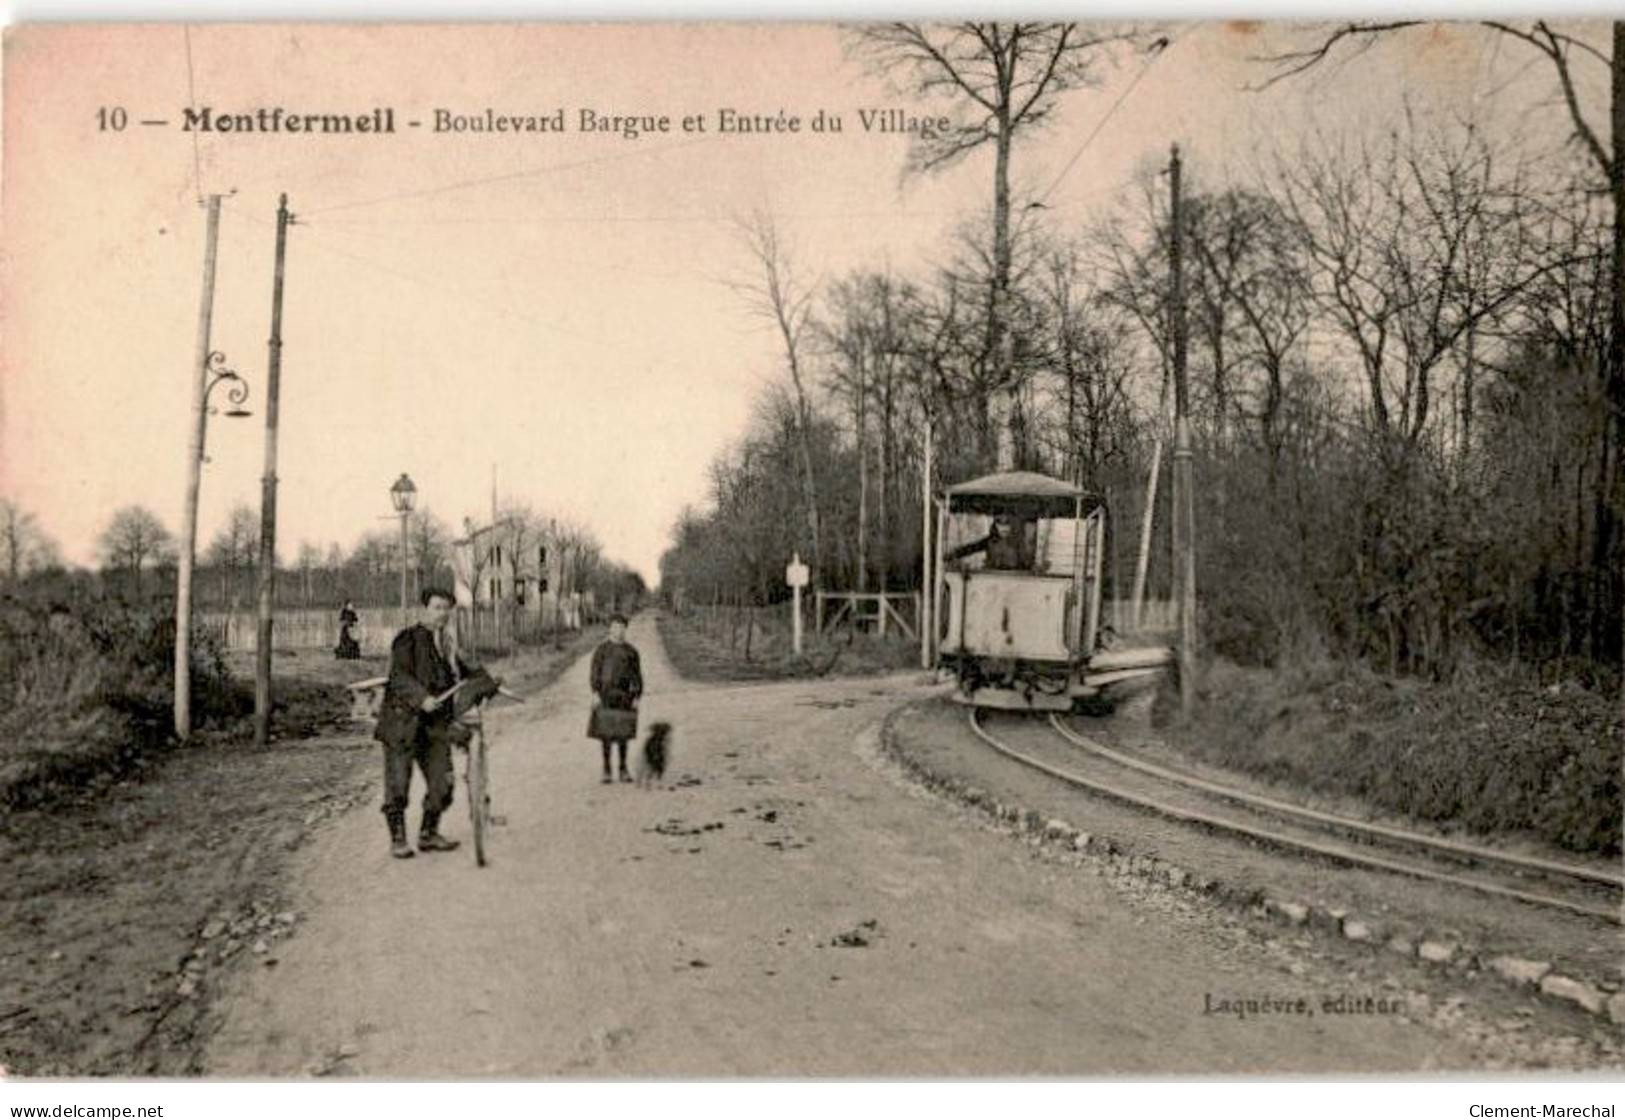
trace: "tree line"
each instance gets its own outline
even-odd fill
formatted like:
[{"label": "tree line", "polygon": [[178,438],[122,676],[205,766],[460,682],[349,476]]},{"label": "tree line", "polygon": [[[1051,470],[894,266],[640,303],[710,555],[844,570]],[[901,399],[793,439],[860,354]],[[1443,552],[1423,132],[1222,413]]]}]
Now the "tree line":
[{"label": "tree line", "polygon": [[[1190,414],[1196,446],[1198,583],[1204,638],[1210,649],[1250,665],[1321,653],[1362,658],[1386,670],[1443,678],[1483,658],[1596,667],[1620,662],[1625,517],[1615,211],[1606,187],[1620,169],[1585,141],[1583,96],[1558,66],[1581,143],[1543,149],[1457,114],[1414,107],[1374,130],[1322,131],[1283,141],[1251,171],[1223,178],[1195,168],[1181,206]],[[871,266],[815,283],[770,213],[740,220],[737,298],[775,333],[784,374],[758,401],[748,432],[712,462],[706,503],[681,516],[662,564],[662,586],[693,601],[779,601],[785,561],[798,550],[827,589],[918,588],[925,432],[935,437],[935,487],[1003,467],[1041,470],[1102,492],[1111,508],[1106,594],[1128,597],[1153,455],[1166,452],[1176,336],[1170,272],[1171,218],[1167,179],[1149,165],[1089,222],[1071,228],[1014,174],[1024,135],[1117,55],[1161,50],[1154,32],[1106,36],[1069,24],[893,25],[853,31],[853,49],[894,81],[919,93],[947,90],[962,111],[958,128],[915,148],[914,169],[924,175],[985,146],[994,149],[992,207],[942,240],[936,266],[907,273]],[[1158,492],[1150,594],[1169,594],[1167,486]],[[1547,29],[1564,66],[1607,56]]]},{"label": "tree line", "polygon": [[[456,534],[433,510],[413,511],[408,521],[406,563],[409,595],[426,586],[452,587],[460,575],[473,586],[487,587],[490,570],[505,549],[522,574],[551,576],[549,592],[592,592],[600,603],[633,604],[646,591],[639,573],[607,559],[592,530],[567,518],[548,517],[517,500],[500,508],[496,535],[464,553],[472,561],[465,572],[457,572],[453,545],[471,529]],[[47,595],[110,594],[135,604],[174,594],[177,541],[158,515],[135,504],[113,512],[97,540],[98,571],[94,574],[68,572],[58,547],[40,525],[37,516],[8,499],[0,499],[0,587],[13,594],[31,590]],[[300,543],[292,558],[277,557],[277,605],[281,608],[337,609],[348,600],[359,606],[393,606],[399,603],[402,563],[399,525],[364,532],[347,551],[338,544]],[[214,535],[200,548],[194,570],[193,606],[204,611],[252,610],[257,602],[260,516],[247,503],[236,503]],[[514,585],[506,581],[501,588],[504,605],[517,605]]]}]

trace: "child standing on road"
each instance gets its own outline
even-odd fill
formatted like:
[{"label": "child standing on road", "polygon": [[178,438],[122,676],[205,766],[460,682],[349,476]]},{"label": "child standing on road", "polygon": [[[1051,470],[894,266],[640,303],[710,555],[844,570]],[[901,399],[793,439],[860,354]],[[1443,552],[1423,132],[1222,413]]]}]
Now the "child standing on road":
[{"label": "child standing on road", "polygon": [[602,748],[602,783],[612,783],[611,744],[617,745],[619,778],[624,782],[632,782],[626,759],[627,743],[637,735],[637,706],[643,687],[639,653],[625,638],[628,620],[618,612],[610,617],[608,638],[596,648],[592,657],[590,672],[592,707],[587,733],[588,737],[599,740]]}]

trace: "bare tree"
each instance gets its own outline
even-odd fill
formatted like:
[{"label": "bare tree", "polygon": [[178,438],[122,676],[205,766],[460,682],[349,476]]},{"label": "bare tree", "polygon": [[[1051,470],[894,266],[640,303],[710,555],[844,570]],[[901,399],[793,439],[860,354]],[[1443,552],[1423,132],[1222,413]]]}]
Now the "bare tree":
[{"label": "bare tree", "polygon": [[15,585],[21,578],[60,565],[60,555],[56,544],[40,528],[36,516],[9,499],[0,499],[0,571],[4,571],[7,584]]},{"label": "bare tree", "polygon": [[864,303],[863,281],[859,276],[837,282],[830,290],[828,316],[816,326],[832,371],[828,384],[833,394],[846,400],[850,409],[857,464],[857,517],[855,573],[855,587],[858,592],[868,591],[869,473],[868,410],[871,396],[872,330]]},{"label": "bare tree", "polygon": [[812,545],[811,578],[816,586],[824,566],[819,485],[814,465],[811,432],[813,413],[803,362],[803,346],[816,286],[803,282],[796,273],[792,258],[771,215],[759,212],[737,223],[740,236],[759,271],[753,279],[729,284],[743,297],[754,314],[772,323],[779,333],[796,401],[802,469],[801,503]]},{"label": "bare tree", "polygon": [[1238,366],[1259,373],[1263,382],[1255,410],[1268,463],[1270,487],[1275,484],[1283,451],[1282,417],[1287,363],[1312,319],[1309,283],[1290,222],[1267,195],[1232,188],[1214,196],[1199,196],[1191,201],[1193,217],[1189,240],[1199,265],[1200,287],[1218,286],[1226,302],[1235,308],[1240,321],[1235,329]]},{"label": "bare tree", "polygon": [[[1576,140],[1606,189],[1612,210],[1607,358],[1600,366],[1609,421],[1602,446],[1602,522],[1594,551],[1594,563],[1603,582],[1611,587],[1612,611],[1618,618],[1619,654],[1625,659],[1625,583],[1619,576],[1625,551],[1625,21],[1615,20],[1608,25],[1609,49],[1604,50],[1588,38],[1544,19],[1527,22],[1484,20],[1480,25],[1535,52],[1551,69]],[[1345,49],[1362,51],[1387,35],[1428,24],[1422,20],[1350,21],[1317,32],[1311,45],[1263,60],[1275,68],[1270,83],[1300,74]],[[1585,103],[1587,71],[1609,75],[1609,100],[1606,115]],[[1625,711],[1625,673],[1621,673],[1620,704]],[[1606,129],[1598,122],[1605,115]]]},{"label": "bare tree", "polygon": [[321,566],[322,558],[321,550],[311,542],[305,541],[300,544],[296,553],[296,566],[300,573],[301,579],[302,605],[308,609],[312,603],[312,584],[314,571]]},{"label": "bare tree", "polygon": [[[1378,143],[1308,143],[1291,158],[1279,160],[1277,203],[1291,218],[1322,311],[1344,336],[1364,371],[1374,431],[1404,447],[1416,447],[1433,417],[1437,375],[1472,329],[1503,309],[1534,277],[1537,268],[1470,269],[1494,199],[1519,200],[1523,190],[1516,176],[1500,177],[1491,151],[1469,127],[1456,136],[1428,135],[1413,127],[1403,134],[1395,131]],[[1495,223],[1502,237],[1518,237],[1522,224],[1515,208]]]},{"label": "bare tree", "polygon": [[422,588],[438,581],[441,572],[448,566],[449,530],[444,522],[429,509],[423,509],[413,513],[408,525],[408,545],[417,588],[421,593]]},{"label": "bare tree", "polygon": [[362,599],[378,603],[391,602],[389,588],[392,582],[398,582],[401,562],[399,532],[380,527],[365,533],[350,552],[345,565],[350,577],[359,582],[364,589]]},{"label": "bare tree", "polygon": [[204,555],[205,562],[219,571],[221,578],[222,608],[229,610],[236,609],[235,591],[240,573],[252,572],[258,562],[260,521],[258,513],[246,504],[239,502],[229,511],[226,524],[216,533]]},{"label": "bare tree", "polygon": [[922,173],[943,169],[987,144],[994,148],[991,279],[982,344],[984,360],[993,367],[992,390],[1003,393],[1017,431],[998,423],[993,434],[1008,451],[991,451],[1003,467],[1022,457],[1024,449],[1016,445],[1020,427],[1020,386],[1012,349],[1012,232],[1011,159],[1015,137],[1038,129],[1049,120],[1064,92],[1097,85],[1112,48],[1134,34],[1121,25],[1105,28],[1070,22],[972,22],[938,25],[896,22],[857,26],[850,34],[854,50],[899,88],[929,97],[946,98],[952,107],[951,126],[940,132],[920,133],[911,151],[909,170]]},{"label": "bare tree", "polygon": [[1131,204],[1097,222],[1088,235],[1092,267],[1101,276],[1100,295],[1101,302],[1126,314],[1138,327],[1155,354],[1160,372],[1159,410],[1165,401],[1172,381],[1174,339],[1173,312],[1169,274],[1169,243],[1170,221],[1167,193],[1159,184],[1155,175],[1147,169],[1136,178],[1136,197]]},{"label": "bare tree", "polygon": [[159,563],[172,553],[173,544],[171,535],[154,514],[141,506],[128,506],[117,511],[98,539],[98,552],[107,569],[129,572],[135,595],[140,595],[142,571],[149,561]]},{"label": "bare tree", "polygon": [[1058,417],[1052,427],[1062,476],[1095,486],[1102,463],[1115,449],[1117,430],[1127,419],[1129,382],[1135,369],[1125,316],[1086,286],[1084,256],[1077,243],[1056,246],[1049,253],[1038,294],[1048,344],[1041,355],[1050,375],[1047,379]]}]

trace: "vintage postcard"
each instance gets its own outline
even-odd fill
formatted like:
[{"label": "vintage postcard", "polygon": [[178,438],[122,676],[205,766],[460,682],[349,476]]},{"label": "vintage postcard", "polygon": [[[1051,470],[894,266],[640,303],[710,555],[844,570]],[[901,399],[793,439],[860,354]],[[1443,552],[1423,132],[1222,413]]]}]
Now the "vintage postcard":
[{"label": "vintage postcard", "polygon": [[[20,24],[5,34],[0,491],[0,1064],[9,1078],[503,1080],[1422,1075],[1621,1070],[1620,903],[1625,396],[1619,24],[1510,18],[1486,22]],[[1552,1105],[1606,1104],[1581,1084]]]}]

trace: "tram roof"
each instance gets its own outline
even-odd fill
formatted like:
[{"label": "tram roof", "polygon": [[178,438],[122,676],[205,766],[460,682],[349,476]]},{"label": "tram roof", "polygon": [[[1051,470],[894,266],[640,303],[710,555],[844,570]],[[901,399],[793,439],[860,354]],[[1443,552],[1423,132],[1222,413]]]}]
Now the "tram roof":
[{"label": "tram roof", "polygon": [[1102,503],[1101,496],[1071,483],[1031,471],[1010,471],[995,473],[946,487],[944,491],[951,512],[991,514],[1008,513],[1037,518],[1068,518],[1078,515],[1081,499],[1081,512],[1086,514]]}]

